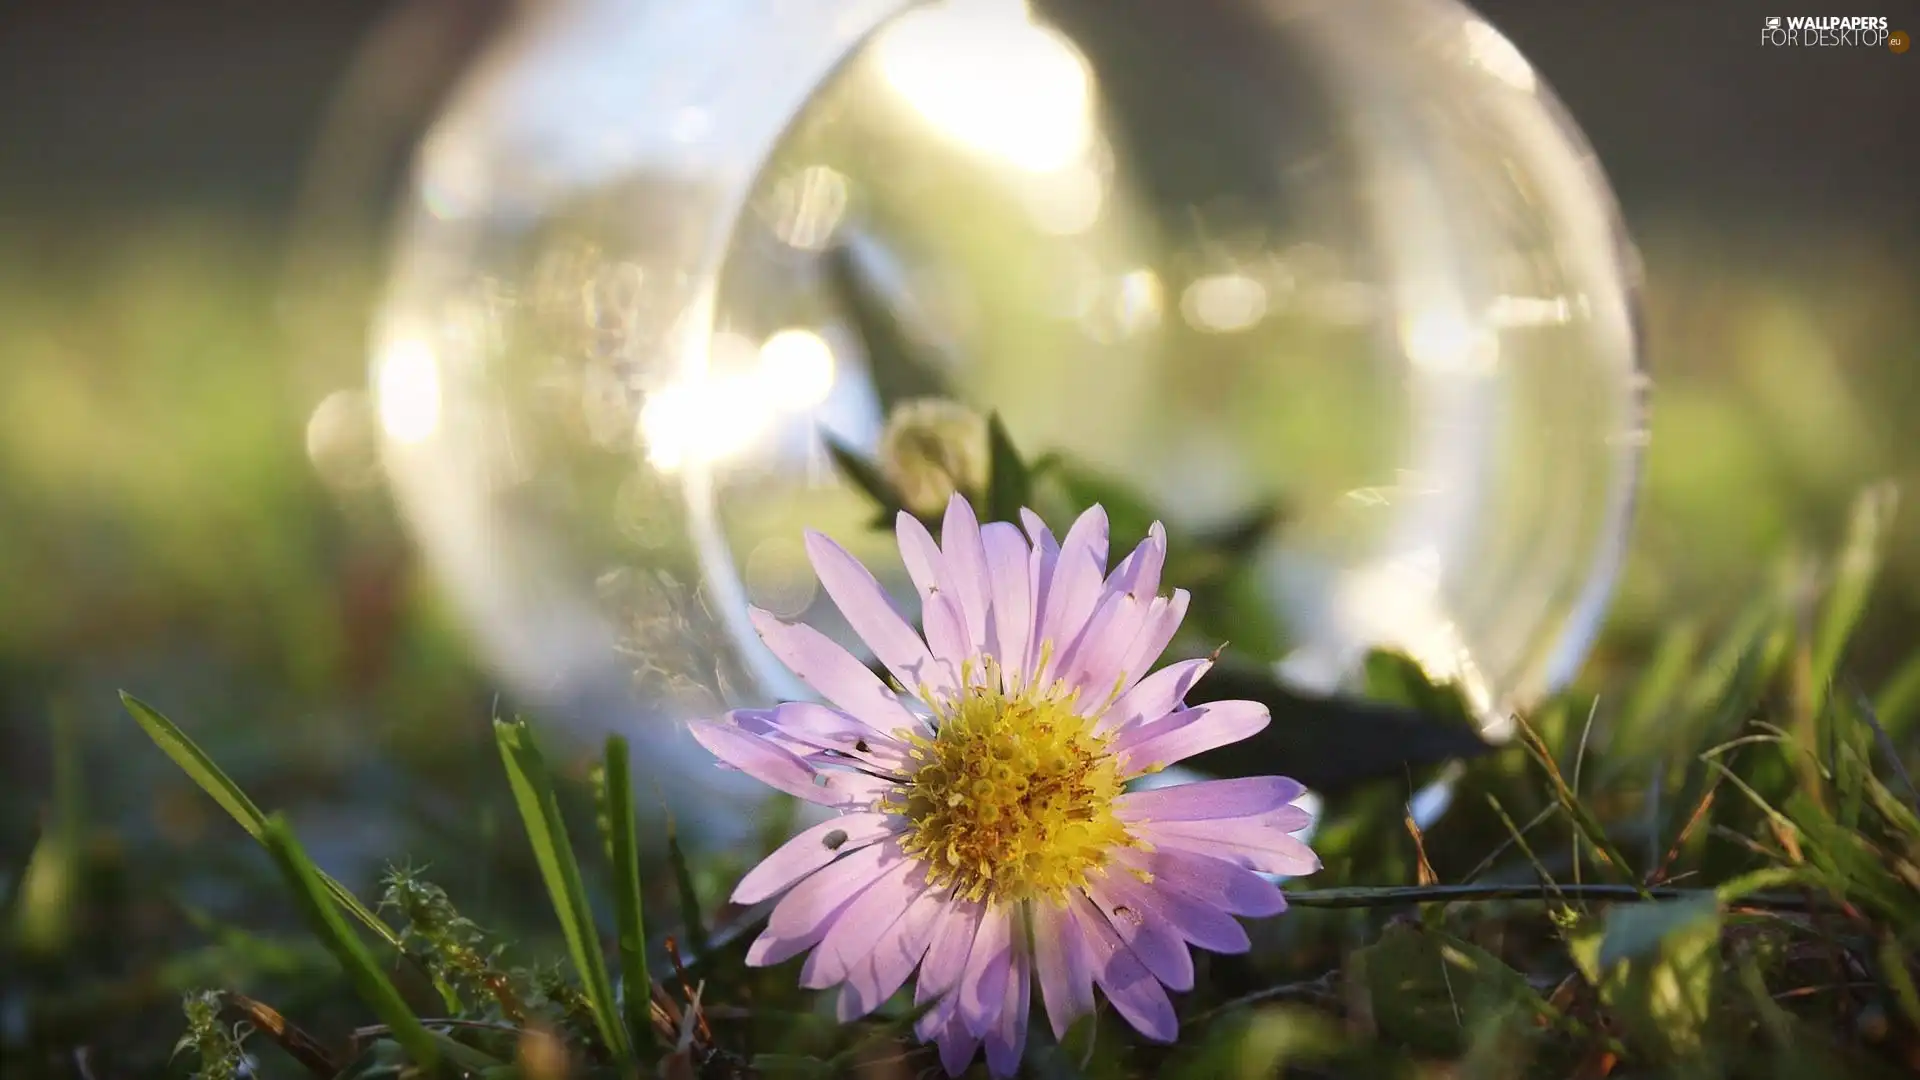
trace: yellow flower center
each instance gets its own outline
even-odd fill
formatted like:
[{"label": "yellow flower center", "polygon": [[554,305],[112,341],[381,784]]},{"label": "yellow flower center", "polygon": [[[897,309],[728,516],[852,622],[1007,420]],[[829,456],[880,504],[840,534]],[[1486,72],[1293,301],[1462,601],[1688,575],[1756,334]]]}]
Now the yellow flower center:
[{"label": "yellow flower center", "polygon": [[1136,843],[1115,815],[1112,802],[1124,789],[1106,737],[1093,733],[1094,718],[1075,714],[1070,697],[1003,694],[998,688],[969,687],[963,697],[940,708],[934,737],[913,736],[911,754],[922,764],[912,778],[882,809],[906,816],[912,824],[904,844],[907,853],[924,861],[935,886],[953,885],[958,896],[978,900],[1017,900],[1059,896],[1083,884],[1089,872],[1104,865],[1111,850]]}]

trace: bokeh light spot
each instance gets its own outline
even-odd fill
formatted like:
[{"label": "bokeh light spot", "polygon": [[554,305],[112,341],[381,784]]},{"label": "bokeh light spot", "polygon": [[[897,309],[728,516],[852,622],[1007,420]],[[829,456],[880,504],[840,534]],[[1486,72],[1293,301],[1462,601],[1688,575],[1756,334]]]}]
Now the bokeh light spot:
[{"label": "bokeh light spot", "polygon": [[1204,276],[1189,284],[1182,297],[1182,313],[1190,325],[1199,330],[1222,333],[1246,330],[1260,321],[1267,314],[1268,298],[1265,285],[1253,278],[1237,272]]},{"label": "bokeh light spot", "polygon": [[381,425],[390,438],[402,444],[419,444],[432,437],[439,428],[441,416],[441,388],[438,361],[431,346],[418,338],[402,337],[389,344],[380,359],[376,379]]},{"label": "bokeh light spot", "polygon": [[877,43],[880,68],[886,82],[931,125],[955,141],[1027,171],[1043,173],[1065,168],[1081,158],[1091,139],[1090,105],[1093,75],[1076,48],[1056,31],[1032,23],[1024,3],[997,1],[942,4],[909,12],[884,33]]}]

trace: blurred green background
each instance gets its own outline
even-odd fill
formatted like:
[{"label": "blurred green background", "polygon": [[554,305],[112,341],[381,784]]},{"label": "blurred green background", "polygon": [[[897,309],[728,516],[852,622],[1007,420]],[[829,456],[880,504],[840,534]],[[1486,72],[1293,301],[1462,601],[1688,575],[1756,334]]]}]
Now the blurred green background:
[{"label": "blurred green background", "polygon": [[[313,421],[324,400],[362,384],[365,309],[379,282],[386,208],[412,135],[500,7],[489,3],[7,4],[0,17],[0,892],[25,912],[24,866],[54,836],[72,841],[66,887],[103,900],[65,904],[0,976],[0,1053],[21,1035],[34,994],[34,1023],[91,1022],[104,996],[155,1026],[124,1028],[114,1043],[169,1046],[179,988],[266,965],[297,971],[314,957],[222,936],[220,927],[289,925],[289,914],[250,912],[244,894],[267,878],[264,861],[130,724],[114,694],[126,687],[186,723],[245,786],[290,809],[321,863],[364,885],[393,851],[447,867],[437,878],[483,914],[512,907],[499,882],[531,880],[522,846],[473,844],[507,822],[487,719],[496,694],[432,592],[351,430]],[[1579,119],[1612,176],[1646,264],[1655,413],[1646,485],[1627,575],[1590,677],[1631,666],[1676,621],[1715,621],[1772,576],[1784,552],[1833,547],[1857,490],[1883,478],[1920,490],[1920,353],[1911,324],[1920,282],[1920,58],[1854,50],[1763,50],[1747,3],[1542,5],[1503,0],[1479,7],[1529,56]],[[1904,513],[1848,672],[1872,685],[1919,645],[1920,553],[1913,513]],[[329,121],[347,113],[376,123],[347,130]]]}]

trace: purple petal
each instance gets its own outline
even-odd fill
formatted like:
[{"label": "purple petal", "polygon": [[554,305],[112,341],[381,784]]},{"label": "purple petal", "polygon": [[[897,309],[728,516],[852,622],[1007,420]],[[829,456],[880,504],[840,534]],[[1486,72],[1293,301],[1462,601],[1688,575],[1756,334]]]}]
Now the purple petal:
[{"label": "purple petal", "polygon": [[1296,833],[1309,827],[1313,822],[1312,814],[1304,807],[1297,805],[1289,805],[1259,816],[1258,820],[1264,825],[1286,833]]},{"label": "purple petal", "polygon": [[970,1065],[977,1051],[980,1040],[968,1030],[964,1021],[955,1009],[937,1038],[941,1064],[950,1077],[960,1077]]},{"label": "purple petal", "polygon": [[1292,876],[1311,874],[1320,868],[1320,860],[1307,844],[1286,832],[1255,819],[1160,822],[1133,826],[1134,834],[1154,844],[1229,860],[1247,868],[1265,873]]},{"label": "purple petal", "polygon": [[1022,683],[1033,624],[1033,583],[1029,567],[1030,551],[1018,528],[1008,523],[994,522],[981,527],[990,583],[993,624],[992,652],[1001,665],[1005,688],[1011,691]]},{"label": "purple petal", "polygon": [[898,781],[889,777],[871,775],[863,772],[839,770],[835,769],[828,773],[832,787],[844,794],[844,801],[839,805],[844,809],[872,809],[899,787]]},{"label": "purple petal", "polygon": [[1169,927],[1154,918],[1135,888],[1130,887],[1131,878],[1123,874],[1091,877],[1084,889],[1120,939],[1153,976],[1172,990],[1185,991],[1193,988],[1194,970],[1190,953],[1184,941]]},{"label": "purple petal", "polygon": [[1128,592],[1144,605],[1157,595],[1167,551],[1167,539],[1163,524],[1156,521],[1150,526],[1147,538],[1131,552],[1108,579],[1107,590]]},{"label": "purple petal", "polygon": [[1116,681],[1126,650],[1139,632],[1144,608],[1134,597],[1125,593],[1107,593],[1088,620],[1079,637],[1066,652],[1055,671],[1069,688],[1078,689],[1077,711],[1086,714],[1102,709],[1116,698]]},{"label": "purple petal", "polygon": [[923,600],[943,582],[945,573],[944,558],[938,546],[924,525],[910,513],[903,510],[896,516],[896,536],[903,562]]},{"label": "purple petal", "polygon": [[904,828],[905,820],[901,816],[877,813],[853,813],[832,818],[798,834],[777,849],[740,880],[730,899],[733,904],[750,905],[780,893],[802,879],[834,861],[890,836]]},{"label": "purple petal", "polygon": [[[1239,953],[1250,949],[1250,941],[1241,925],[1217,906],[1160,883],[1145,884],[1125,869],[1103,875],[1098,882],[1098,888],[1108,894],[1107,899],[1095,898],[1104,907],[1111,903],[1125,906],[1148,924],[1208,950],[1219,953]],[[1145,962],[1148,954],[1122,932],[1121,936]],[[1178,983],[1162,978],[1173,989],[1185,989]],[[1124,931],[1122,921],[1115,919],[1116,929]],[[1186,957],[1184,943],[1179,950]]]},{"label": "purple petal", "polygon": [[854,806],[861,786],[855,782],[857,774],[815,769],[790,751],[737,727],[706,721],[690,721],[689,727],[695,739],[715,757],[776,789],[806,801],[829,806]]},{"label": "purple petal", "polygon": [[1268,880],[1229,861],[1171,848],[1160,848],[1149,853],[1127,848],[1118,852],[1114,858],[1124,866],[1152,874],[1155,886],[1173,888],[1191,896],[1215,903],[1223,910],[1233,914],[1261,917],[1277,914],[1287,909],[1281,889]]},{"label": "purple petal", "polygon": [[782,937],[795,937],[819,929],[823,937],[834,915],[847,903],[895,867],[910,864],[897,839],[890,839],[859,850],[806,878],[778,902],[769,916],[768,929]]},{"label": "purple petal", "polygon": [[890,868],[861,893],[835,920],[819,944],[809,955],[801,973],[801,986],[810,989],[825,989],[844,981],[853,967],[869,955],[880,939],[926,889],[925,866],[917,860],[906,860]]},{"label": "purple petal", "polygon": [[1304,787],[1296,781],[1284,777],[1261,776],[1199,782],[1128,793],[1115,800],[1115,812],[1122,821],[1139,822],[1192,821],[1250,817],[1276,810],[1287,805],[1304,793]]},{"label": "purple petal", "polygon": [[1143,622],[1142,630],[1131,645],[1121,669],[1125,677],[1131,679],[1150,670],[1168,647],[1183,621],[1192,597],[1185,589],[1175,589],[1170,598],[1155,598]]},{"label": "purple petal", "polygon": [[1150,724],[1136,726],[1122,733],[1112,746],[1122,778],[1128,778],[1172,764],[1204,752],[1241,741],[1264,729],[1271,722],[1268,708],[1256,702],[1231,700],[1211,703],[1172,714]]},{"label": "purple petal", "polygon": [[1089,955],[1095,980],[1106,993],[1116,1011],[1145,1037],[1164,1043],[1172,1042],[1177,1036],[1178,1022],[1171,1003],[1161,985],[1120,940],[1109,923],[1082,894],[1069,894],[1070,910]]},{"label": "purple petal", "polygon": [[941,542],[949,577],[948,587],[958,599],[964,615],[972,653],[984,652],[988,641],[989,577],[980,524],[971,506],[962,495],[955,493],[951,498],[943,520]]},{"label": "purple petal", "polygon": [[963,677],[974,674],[967,665],[973,654],[960,604],[953,596],[939,590],[929,595],[923,606],[923,618],[938,678],[928,680],[927,691],[934,699],[958,699],[964,687]]},{"label": "purple petal", "polygon": [[[1040,618],[1038,641],[1051,642],[1055,650],[1065,650],[1078,635],[1100,599],[1105,575],[1108,540],[1108,521],[1104,509],[1096,504],[1081,515],[1069,531],[1060,550]],[[1043,678],[1051,679],[1051,672],[1043,672]],[[1056,670],[1059,655],[1055,652]]]},{"label": "purple petal", "polygon": [[1142,553],[1146,546],[1144,542],[1130,551],[1115,565],[1105,580],[1104,591],[1108,593],[1131,593],[1142,569]]},{"label": "purple petal", "polygon": [[1063,1041],[1074,1022],[1094,1010],[1091,964],[1084,942],[1067,909],[1042,901],[1033,904],[1035,963],[1050,1024],[1056,1041]]},{"label": "purple petal", "polygon": [[1211,668],[1213,660],[1202,658],[1184,661],[1167,666],[1139,681],[1118,698],[1096,726],[1096,731],[1122,730],[1137,724],[1150,723],[1181,707],[1188,692]]},{"label": "purple petal", "polygon": [[927,890],[921,895],[877,942],[867,957],[854,967],[842,988],[837,1013],[842,1024],[864,1016],[878,1008],[900,988],[927,951],[931,940],[952,901],[944,890]]},{"label": "purple petal", "polygon": [[982,917],[957,989],[959,1013],[970,1033],[984,1037],[992,1028],[1004,1006],[1005,981],[1012,954],[1012,921],[1009,906],[1003,903],[990,904]]},{"label": "purple petal", "polygon": [[1042,675],[1039,669],[1039,662],[1045,647],[1040,630],[1042,618],[1055,587],[1054,579],[1058,561],[1059,549],[1051,534],[1031,511],[1023,510],[1022,514],[1033,540],[1029,563],[1032,628],[1028,636],[1028,648],[1022,664],[1029,682],[1038,683]]},{"label": "purple petal", "polygon": [[922,729],[921,723],[866,666],[822,633],[804,624],[784,624],[767,612],[756,608],[749,615],[760,636],[777,658],[816,691],[848,713],[884,734]]},{"label": "purple petal", "polygon": [[[806,761],[820,750],[814,740],[798,738],[772,721],[776,710],[762,710],[742,709],[728,712],[724,718],[734,726],[756,737],[770,742]],[[722,767],[738,771],[736,767],[722,762]],[[871,731],[865,724],[858,724],[863,731]]]},{"label": "purple petal", "polygon": [[997,1025],[984,1036],[986,1055],[990,1072],[995,1077],[1012,1077],[1018,1070],[1029,1026],[1032,975],[1027,951],[1020,943],[1025,933],[1016,929],[1015,944],[1002,996],[1004,1004]]},{"label": "purple petal", "polygon": [[1060,547],[1051,531],[1040,517],[1030,509],[1023,508],[1019,511],[1022,523],[1034,548],[1046,554],[1050,558],[1058,554]]},{"label": "purple petal", "polygon": [[784,743],[797,743],[811,753],[817,750],[831,750],[888,771],[906,773],[913,771],[914,766],[907,745],[890,736],[876,732],[871,726],[838,710],[813,702],[786,702],[771,710],[755,714],[768,733],[779,737]]},{"label": "purple petal", "polygon": [[1081,513],[1060,545],[1063,553],[1074,544],[1076,533],[1084,532],[1084,544],[1087,552],[1091,555],[1093,564],[1098,568],[1103,583],[1108,568],[1109,556],[1110,525],[1108,514],[1102,505],[1096,503]]},{"label": "purple petal", "polygon": [[[949,992],[957,985],[963,973],[984,912],[984,906],[974,901],[958,901],[948,909],[937,927],[921,970],[915,993],[916,1004],[923,1004]],[[958,995],[949,995],[948,1001],[957,1001]]]},{"label": "purple petal", "polygon": [[937,1039],[946,1028],[955,1011],[952,997],[941,999],[925,1009],[915,1021],[914,1030],[917,1037],[923,1042],[931,1042]]},{"label": "purple petal", "polygon": [[898,610],[870,571],[842,547],[822,534],[808,529],[804,537],[809,558],[826,592],[856,633],[903,686],[915,686],[913,673],[928,664],[928,647]]},{"label": "purple petal", "polygon": [[776,903],[765,930],[749,949],[747,959],[750,966],[767,966],[787,960],[820,942],[837,918],[865,889],[905,858],[896,839],[892,839],[861,849],[804,879]]}]

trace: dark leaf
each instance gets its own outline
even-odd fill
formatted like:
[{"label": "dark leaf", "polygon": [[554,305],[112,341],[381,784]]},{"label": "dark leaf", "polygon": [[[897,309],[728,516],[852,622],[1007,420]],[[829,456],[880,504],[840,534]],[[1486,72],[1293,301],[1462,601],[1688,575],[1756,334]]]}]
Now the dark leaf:
[{"label": "dark leaf", "polygon": [[1377,650],[1369,654],[1365,663],[1365,679],[1369,697],[1383,702],[1404,706],[1462,727],[1473,727],[1474,723],[1466,702],[1455,687],[1434,684],[1419,665],[1404,654]]},{"label": "dark leaf", "polygon": [[709,940],[702,913],[702,907],[685,854],[678,840],[677,832],[670,819],[667,826],[667,846],[669,861],[674,877],[683,924],[684,938],[689,949],[697,955],[702,955],[707,951]]},{"label": "dark leaf", "polygon": [[906,290],[883,260],[884,253],[867,237],[856,234],[847,242],[833,246],[822,257],[827,286],[861,340],[867,360],[868,372],[884,415],[901,402],[922,396],[948,396],[931,356],[936,352],[924,333],[917,333],[908,323],[899,298]]},{"label": "dark leaf", "polygon": [[1569,936],[1569,947],[1577,966],[1629,1035],[1667,1060],[1697,1062],[1717,1052],[1706,1037],[1720,966],[1721,911],[1717,897],[1704,896],[1685,900],[1617,905],[1609,909],[1600,927],[1589,925]]},{"label": "dark leaf", "polygon": [[1284,504],[1278,500],[1272,500],[1261,504],[1220,526],[1199,532],[1190,539],[1193,544],[1236,561],[1242,560],[1258,551],[1287,519],[1288,515]]},{"label": "dark leaf", "polygon": [[876,504],[875,528],[890,528],[903,506],[901,497],[875,464],[822,430],[820,436],[838,471],[850,483],[857,487]]},{"label": "dark leaf", "polygon": [[1252,566],[1213,556],[1211,567],[1198,567],[1199,560],[1185,560],[1178,566],[1170,560],[1165,577],[1168,586],[1187,588],[1193,597],[1182,636],[1210,649],[1229,642],[1231,653],[1252,665],[1276,662],[1289,651],[1284,626],[1267,600]]},{"label": "dark leaf", "polygon": [[1516,1010],[1527,1016],[1548,1016],[1552,1012],[1519,972],[1484,950],[1448,935],[1403,923],[1390,925],[1376,943],[1360,951],[1355,961],[1363,973],[1374,1019],[1384,1037],[1424,1053],[1455,1055],[1467,1049],[1470,1034],[1485,1024]]},{"label": "dark leaf", "polygon": [[1072,505],[1072,513],[1077,514],[1096,504],[1102,505],[1108,515],[1111,534],[1116,537],[1144,537],[1152,523],[1161,517],[1157,510],[1144,495],[1125,482],[1090,469],[1080,463],[1062,458],[1051,469]]},{"label": "dark leaf", "polygon": [[1274,720],[1262,732],[1240,743],[1197,756],[1183,764],[1220,776],[1283,773],[1323,793],[1334,793],[1374,780],[1389,778],[1404,781],[1408,770],[1484,755],[1492,749],[1471,727],[1459,724],[1454,718],[1405,706],[1344,697],[1311,696],[1286,688],[1257,667],[1221,664],[1208,674],[1187,697],[1189,705],[1224,700],[1255,700],[1267,706]]},{"label": "dark leaf", "polygon": [[1030,505],[1032,481],[1030,470],[1020,456],[997,411],[988,416],[989,459],[990,465],[987,505],[983,520],[1017,522],[1019,510]]}]

